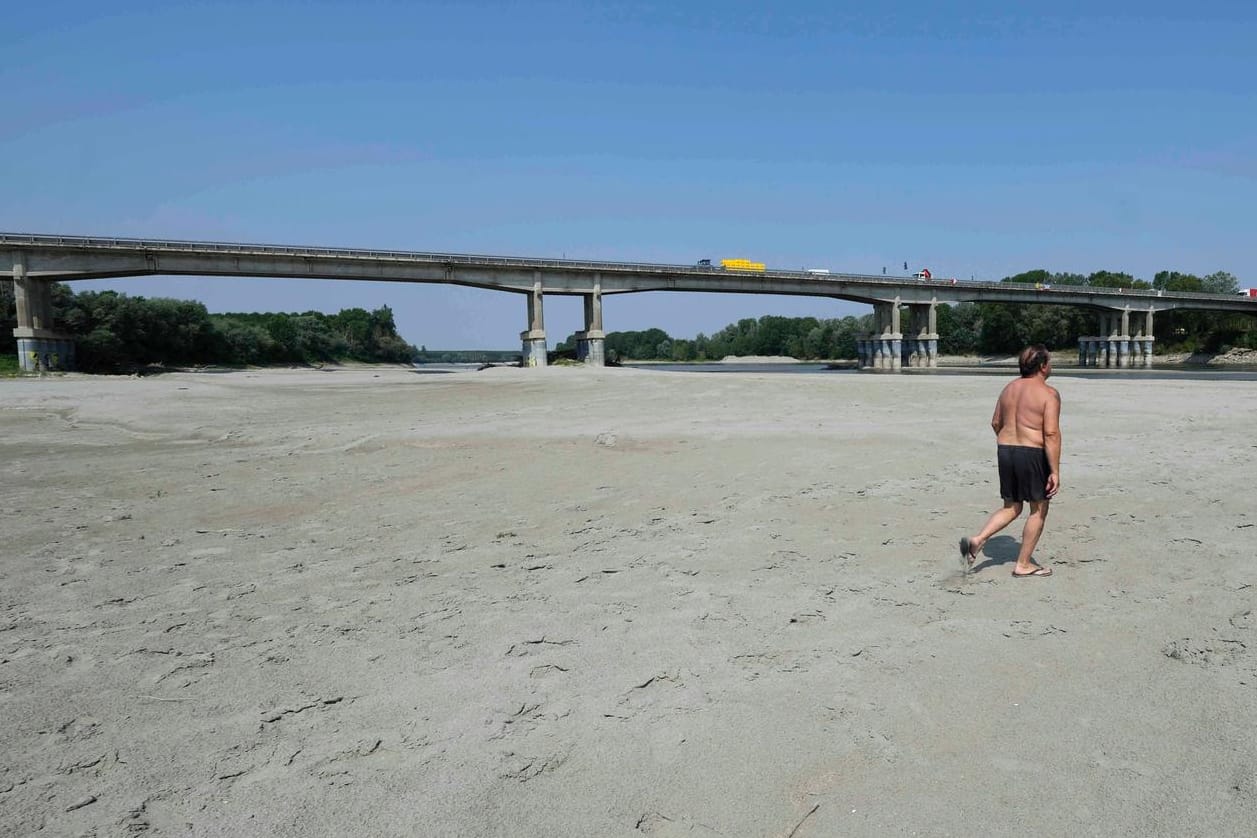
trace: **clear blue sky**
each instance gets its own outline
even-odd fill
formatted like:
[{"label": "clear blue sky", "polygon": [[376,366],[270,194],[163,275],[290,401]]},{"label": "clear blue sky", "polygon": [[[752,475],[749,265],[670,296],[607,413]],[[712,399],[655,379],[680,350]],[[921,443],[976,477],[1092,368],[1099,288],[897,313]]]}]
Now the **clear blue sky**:
[{"label": "clear blue sky", "polygon": [[[1148,280],[1157,270],[1230,271],[1252,286],[1257,155],[1257,4],[1246,2],[867,3],[657,2],[52,2],[6,4],[0,35],[0,82],[5,92],[0,131],[0,230],[345,246],[680,263],[737,255],[781,267],[893,273],[928,265],[937,276],[993,278],[1037,267],[1062,271],[1125,270]],[[213,311],[392,306],[404,338],[429,347],[513,348],[526,324],[522,297],[442,286],[198,278],[154,278],[75,284],[79,287],[201,299]],[[660,327],[682,338],[762,314],[838,316],[865,309],[836,301],[744,296],[646,294],[609,298],[604,311],[607,330]],[[582,326],[579,298],[547,298],[546,323],[551,345]]]}]

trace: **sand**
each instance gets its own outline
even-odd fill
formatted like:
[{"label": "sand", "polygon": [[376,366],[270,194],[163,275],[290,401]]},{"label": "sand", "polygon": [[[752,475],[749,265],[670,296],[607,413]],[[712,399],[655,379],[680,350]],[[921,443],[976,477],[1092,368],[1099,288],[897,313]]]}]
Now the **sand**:
[{"label": "sand", "polygon": [[494,369],[445,375],[366,368],[169,374],[148,378],[64,377],[0,381],[0,831],[14,835],[551,836],[1248,835],[1257,821],[1257,496],[1254,492],[1256,383],[1055,377],[1063,396],[1063,484],[1036,557],[1056,570],[1051,579],[1011,579],[1021,524],[992,539],[975,573],[960,572],[956,539],[977,529],[998,498],[989,415],[1002,378],[985,376],[690,374],[623,369]]}]

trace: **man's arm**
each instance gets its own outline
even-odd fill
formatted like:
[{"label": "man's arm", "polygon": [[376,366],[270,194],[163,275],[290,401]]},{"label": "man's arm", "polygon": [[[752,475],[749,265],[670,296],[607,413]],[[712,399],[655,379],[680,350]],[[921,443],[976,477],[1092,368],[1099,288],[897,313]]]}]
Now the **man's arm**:
[{"label": "man's arm", "polygon": [[1060,489],[1060,461],[1062,446],[1062,440],[1059,422],[1061,403],[1059,392],[1053,388],[1049,387],[1049,395],[1044,406],[1043,425],[1044,446],[1051,471],[1047,481],[1046,490],[1047,497],[1052,498]]},{"label": "man's arm", "polygon": [[991,425],[997,437],[1004,426],[1004,395],[1007,389],[1006,387],[998,399],[994,411],[991,421]]}]

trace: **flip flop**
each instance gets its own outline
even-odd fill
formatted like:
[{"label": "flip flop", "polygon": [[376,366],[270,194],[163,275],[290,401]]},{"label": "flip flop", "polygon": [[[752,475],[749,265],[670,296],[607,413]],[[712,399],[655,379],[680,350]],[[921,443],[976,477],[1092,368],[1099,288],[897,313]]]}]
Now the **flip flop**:
[{"label": "flip flop", "polygon": [[972,551],[972,542],[968,536],[960,538],[959,544],[961,567],[962,571],[967,571],[972,568],[978,558]]},{"label": "flip flop", "polygon": [[1052,569],[1040,566],[1027,573],[1018,573],[1014,570],[1011,575],[1016,578],[1041,577],[1052,576]]}]

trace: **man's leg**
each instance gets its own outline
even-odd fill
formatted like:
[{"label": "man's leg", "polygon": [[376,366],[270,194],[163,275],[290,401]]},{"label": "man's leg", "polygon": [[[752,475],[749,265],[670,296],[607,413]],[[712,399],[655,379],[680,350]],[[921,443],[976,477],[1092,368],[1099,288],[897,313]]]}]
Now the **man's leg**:
[{"label": "man's leg", "polygon": [[1031,510],[1023,529],[1022,544],[1013,573],[1024,574],[1034,571],[1038,566],[1031,559],[1034,550],[1041,535],[1050,505],[1049,499],[1040,501],[1029,501]]},{"label": "man's leg", "polygon": [[993,512],[981,531],[975,536],[970,537],[971,553],[976,557],[980,552],[985,543],[990,537],[1006,527],[1020,515],[1023,509],[1022,503],[1018,501],[1005,500],[1002,508]]}]

